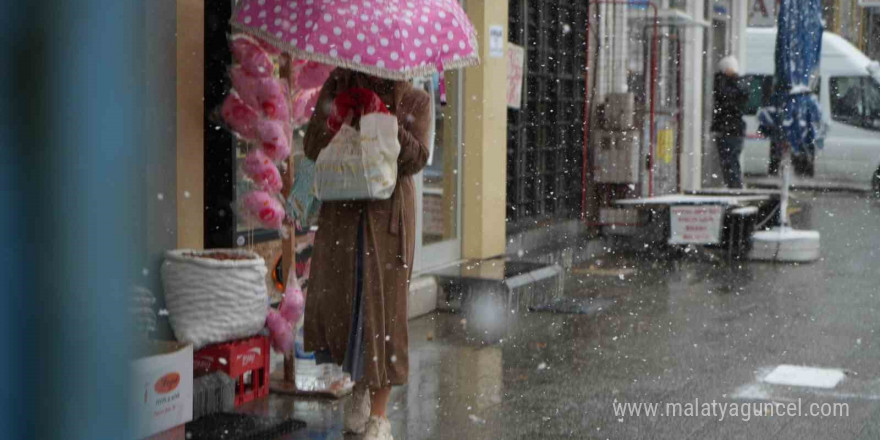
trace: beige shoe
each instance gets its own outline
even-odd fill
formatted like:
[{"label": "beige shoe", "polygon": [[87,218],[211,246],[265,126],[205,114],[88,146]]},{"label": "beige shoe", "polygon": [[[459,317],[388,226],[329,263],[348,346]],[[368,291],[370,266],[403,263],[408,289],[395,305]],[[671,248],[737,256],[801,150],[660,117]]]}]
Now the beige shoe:
[{"label": "beige shoe", "polygon": [[352,392],[352,394],[346,405],[344,415],[344,429],[346,433],[361,434],[365,432],[367,422],[370,416],[370,395],[369,388],[365,386],[356,385]]},{"label": "beige shoe", "polygon": [[365,437],[364,435],[363,440],[393,440],[391,433],[391,426],[389,420],[383,417],[371,416],[367,423]]}]

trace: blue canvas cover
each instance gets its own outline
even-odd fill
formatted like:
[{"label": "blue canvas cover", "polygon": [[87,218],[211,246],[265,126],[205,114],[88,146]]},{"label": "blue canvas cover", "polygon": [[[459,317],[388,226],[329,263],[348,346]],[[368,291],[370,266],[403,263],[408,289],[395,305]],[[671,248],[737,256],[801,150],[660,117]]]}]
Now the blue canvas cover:
[{"label": "blue canvas cover", "polygon": [[821,148],[824,132],[820,105],[815,92],[817,88],[823,29],[820,0],[781,0],[779,5],[778,28],[775,52],[775,90],[771,101],[772,105],[762,109],[758,115],[761,131],[779,141],[788,143],[794,153],[808,151],[814,148]]}]

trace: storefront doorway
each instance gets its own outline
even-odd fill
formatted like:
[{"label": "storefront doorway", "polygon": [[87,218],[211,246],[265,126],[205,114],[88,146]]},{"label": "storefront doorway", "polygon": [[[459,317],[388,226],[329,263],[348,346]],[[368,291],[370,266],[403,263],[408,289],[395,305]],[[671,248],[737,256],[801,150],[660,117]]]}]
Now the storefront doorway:
[{"label": "storefront doorway", "polygon": [[461,215],[460,202],[461,136],[462,132],[461,105],[462,75],[458,72],[446,73],[447,105],[441,105],[440,92],[437,79],[417,82],[418,86],[422,87],[431,94],[434,114],[432,153],[428,164],[423,171],[416,176],[417,194],[417,229],[419,233],[416,238],[415,271],[424,271],[454,263],[461,258]]},{"label": "storefront doorway", "polygon": [[[462,105],[463,75],[456,70],[445,74],[447,101],[445,106],[440,104],[439,78],[421,79],[413,82],[431,93],[434,112],[433,139],[433,153],[429,163],[415,178],[417,188],[416,213],[417,230],[414,268],[415,272],[423,272],[459,261],[461,257],[461,181]],[[249,188],[247,182],[243,182],[238,174],[246,151],[236,143],[231,134],[206,116],[204,133],[205,139],[205,187],[212,189],[205,194],[205,246],[209,248],[256,246],[258,250],[263,250],[267,261],[274,261],[280,253],[280,240],[276,231],[253,229],[238,221],[232,210],[238,195]],[[209,115],[219,107],[229,88],[227,70],[231,57],[229,53],[227,36],[230,31],[227,20],[221,17],[230,17],[233,3],[228,1],[211,2],[205,11],[206,32],[205,49],[205,84],[209,85],[205,91],[205,114]]]}]

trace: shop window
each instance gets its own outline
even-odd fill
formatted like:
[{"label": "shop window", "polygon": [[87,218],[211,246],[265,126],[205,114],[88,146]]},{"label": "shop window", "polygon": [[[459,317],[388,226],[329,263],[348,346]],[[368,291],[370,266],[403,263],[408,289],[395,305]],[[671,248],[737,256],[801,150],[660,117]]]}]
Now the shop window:
[{"label": "shop window", "polygon": [[880,130],[880,87],[872,78],[865,76],[852,76],[848,77],[831,77],[830,82],[830,93],[831,115],[834,120],[850,125],[876,130]]},{"label": "shop window", "polygon": [[747,75],[742,79],[748,86],[748,102],[744,113],[748,115],[754,115],[758,113],[759,108],[769,105],[773,89],[773,75]]},{"label": "shop window", "polygon": [[[748,89],[748,100],[746,108],[744,112],[747,115],[756,115],[760,108],[771,105],[774,88],[774,77],[771,75],[746,75],[742,78]],[[817,77],[814,85],[812,89],[812,93],[819,95],[821,89],[820,85],[821,79]]]},{"label": "shop window", "polygon": [[532,227],[544,220],[558,220],[576,218],[580,211],[581,186],[585,59],[584,54],[587,2],[572,2],[561,0],[518,0],[509,2],[510,42],[525,47],[523,104],[521,110],[508,110],[508,130],[507,215],[511,230]]},{"label": "shop window", "polygon": [[460,110],[458,72],[446,72],[447,100],[446,106],[441,104],[440,91],[436,82],[426,79],[415,80],[416,87],[424,88],[426,92],[433,95],[434,133],[434,141],[431,162],[423,169],[422,202],[422,243],[426,245],[454,239],[458,236],[457,214],[458,210],[458,174],[460,137],[459,128]]}]

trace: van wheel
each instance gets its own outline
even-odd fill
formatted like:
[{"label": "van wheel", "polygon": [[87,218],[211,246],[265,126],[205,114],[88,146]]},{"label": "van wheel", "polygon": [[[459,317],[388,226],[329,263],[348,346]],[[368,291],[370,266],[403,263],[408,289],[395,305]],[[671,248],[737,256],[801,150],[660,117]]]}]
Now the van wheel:
[{"label": "van wheel", "polygon": [[875,173],[872,180],[872,192],[875,198],[880,198],[880,168],[878,168],[878,169]]}]

